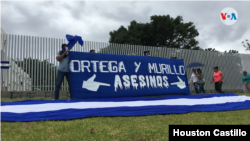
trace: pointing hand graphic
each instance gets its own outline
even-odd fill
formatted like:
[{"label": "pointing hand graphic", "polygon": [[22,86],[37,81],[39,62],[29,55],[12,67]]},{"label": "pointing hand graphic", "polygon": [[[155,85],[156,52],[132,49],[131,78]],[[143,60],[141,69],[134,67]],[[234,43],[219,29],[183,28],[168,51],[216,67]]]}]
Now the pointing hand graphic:
[{"label": "pointing hand graphic", "polygon": [[91,91],[97,91],[100,85],[106,86],[110,86],[110,84],[103,83],[99,82],[95,82],[94,80],[96,77],[95,73],[93,76],[86,81],[83,81],[82,89],[83,88],[85,88]]},{"label": "pointing hand graphic", "polygon": [[177,85],[180,89],[184,89],[186,86],[185,82],[181,79],[180,80],[179,76],[177,76],[179,80],[179,82],[171,83],[171,85]]}]

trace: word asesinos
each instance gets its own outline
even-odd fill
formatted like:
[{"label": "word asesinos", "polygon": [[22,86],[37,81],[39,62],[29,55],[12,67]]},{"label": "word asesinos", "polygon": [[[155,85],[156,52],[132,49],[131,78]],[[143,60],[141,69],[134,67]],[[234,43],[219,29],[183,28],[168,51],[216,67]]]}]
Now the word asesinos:
[{"label": "word asesinos", "polygon": [[[114,87],[116,92],[119,86],[121,90],[122,89],[124,84],[125,90],[130,89],[130,85],[132,85],[134,89],[139,89],[137,88],[140,84],[140,88],[143,89],[146,85],[149,89],[151,85],[152,88],[156,88],[158,87],[162,88],[164,87],[168,88],[169,87],[168,78],[167,76],[151,76],[145,75],[147,76],[139,75],[140,76],[134,75],[130,75],[132,76],[127,75],[123,75],[122,78],[124,82],[122,83],[121,77],[118,75],[116,75],[115,78]],[[137,82],[137,77],[139,80],[139,82]]]},{"label": "word asesinos", "polygon": [[[90,60],[92,61],[86,60],[73,60],[70,62],[70,66],[71,72],[85,72],[86,69],[88,71],[86,72],[91,72],[90,68],[92,63],[92,68],[93,72],[97,72],[97,67],[99,68],[99,72],[104,73],[115,73],[122,72],[122,71],[126,73],[126,69],[124,64],[121,60],[118,64],[117,61],[100,61]],[[173,66],[174,71],[172,71],[170,65],[166,64],[158,64],[158,65],[155,63],[148,63],[148,67],[149,73],[151,73],[164,74],[164,73],[168,74],[185,75],[185,70],[183,65],[179,66],[179,73],[178,73],[175,65],[173,65]],[[135,62],[134,61],[135,69],[136,74],[138,70],[139,70],[141,62],[137,63]],[[77,64],[78,67],[75,69],[74,65]],[[159,70],[158,68],[159,66]]]}]

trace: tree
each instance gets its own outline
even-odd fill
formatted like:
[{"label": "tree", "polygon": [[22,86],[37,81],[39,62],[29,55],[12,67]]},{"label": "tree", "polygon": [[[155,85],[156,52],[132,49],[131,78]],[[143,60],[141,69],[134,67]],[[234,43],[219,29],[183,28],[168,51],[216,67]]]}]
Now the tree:
[{"label": "tree", "polygon": [[246,49],[246,51],[249,50],[250,52],[250,44],[246,38],[245,42],[246,40],[246,44],[244,44],[244,40],[242,43],[243,45]]},{"label": "tree", "polygon": [[[237,54],[239,52],[236,50],[230,50],[227,52],[228,51],[224,51],[224,53],[231,54]],[[208,48],[203,51],[206,51],[219,52],[219,51],[214,48]]]},{"label": "tree", "polygon": [[183,18],[180,16],[175,17],[177,18],[173,18],[168,15],[166,16],[158,16],[154,15],[156,16],[151,16],[151,22],[149,23],[138,23],[134,20],[130,22],[130,24],[127,29],[123,26],[109,33],[110,37],[109,42],[112,43],[126,44],[147,46],[162,47],[176,48],[191,49],[199,50],[201,49],[198,45],[198,41],[195,39],[199,34],[192,22],[184,23],[183,22]]},{"label": "tree", "polygon": [[218,52],[220,51],[218,51],[214,48],[208,48],[203,51],[207,51]]},{"label": "tree", "polygon": [[225,53],[229,53],[234,54],[238,53],[238,51],[234,50],[229,50],[229,52],[225,51]]}]

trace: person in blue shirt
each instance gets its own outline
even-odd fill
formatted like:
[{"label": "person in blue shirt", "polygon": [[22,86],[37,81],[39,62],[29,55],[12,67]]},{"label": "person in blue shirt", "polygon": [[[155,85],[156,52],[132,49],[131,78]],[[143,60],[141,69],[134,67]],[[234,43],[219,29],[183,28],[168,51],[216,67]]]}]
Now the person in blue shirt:
[{"label": "person in blue shirt", "polygon": [[[70,52],[70,50],[68,50],[68,48],[67,44],[62,44],[62,50],[57,53],[57,58],[56,56],[57,61],[59,61],[58,71],[57,76],[55,89],[55,93],[54,100],[58,100],[59,98],[59,92],[62,81],[63,82],[65,76],[69,85],[69,93],[70,91],[70,76],[69,65],[69,61],[68,52]],[[70,93],[70,97],[71,99],[71,95]]]},{"label": "person in blue shirt", "polygon": [[244,84],[243,87],[244,93],[250,93],[250,75],[246,73],[248,72],[244,71],[243,73],[242,80]]}]

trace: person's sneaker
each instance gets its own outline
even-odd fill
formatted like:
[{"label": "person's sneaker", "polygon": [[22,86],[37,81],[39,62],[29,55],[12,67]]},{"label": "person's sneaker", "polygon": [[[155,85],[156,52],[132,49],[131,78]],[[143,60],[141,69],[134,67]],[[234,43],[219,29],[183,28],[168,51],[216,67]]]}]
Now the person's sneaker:
[{"label": "person's sneaker", "polygon": [[59,100],[57,99],[51,99],[54,100]]}]

